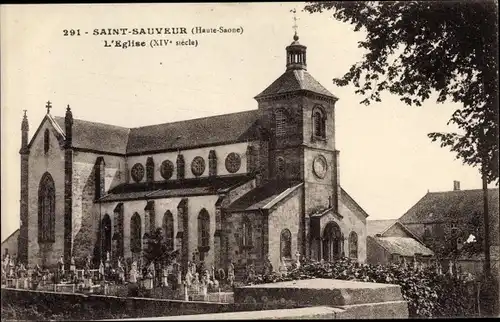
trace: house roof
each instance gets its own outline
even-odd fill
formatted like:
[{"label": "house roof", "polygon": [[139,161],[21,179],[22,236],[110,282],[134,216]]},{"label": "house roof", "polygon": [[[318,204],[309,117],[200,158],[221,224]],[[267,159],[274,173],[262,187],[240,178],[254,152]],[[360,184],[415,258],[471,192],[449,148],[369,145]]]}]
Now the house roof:
[{"label": "house roof", "polygon": [[227,210],[232,212],[241,211],[252,211],[262,209],[269,209],[288,196],[298,188],[302,186],[302,182],[296,181],[272,181],[262,186],[255,188],[236,200],[227,207]]},{"label": "house roof", "polygon": [[418,253],[418,254],[432,256],[434,255],[433,251],[428,248],[416,240],[412,238],[406,237],[370,237],[372,238],[391,254],[398,254],[405,257],[409,256],[413,256]]},{"label": "house roof", "polygon": [[226,143],[243,142],[258,139],[258,110],[251,110],[242,112],[208,117],[162,124],[140,127],[131,129],[127,147],[127,154],[138,154],[151,151],[156,151],[182,149]]},{"label": "house roof", "polygon": [[[127,143],[130,129],[123,127],[112,125],[87,121],[78,119],[74,119],[73,124],[72,143],[73,147],[84,149],[122,154],[126,154]],[[53,118],[65,134],[65,117],[54,116]]]},{"label": "house roof", "polygon": [[366,225],[367,231],[367,235],[370,236],[375,236],[376,234],[380,234],[386,230],[396,222],[396,219],[391,219],[387,220],[367,220]]},{"label": "house roof", "polygon": [[255,97],[257,99],[269,96],[288,93],[301,90],[309,91],[315,93],[330,97],[334,99],[338,98],[331,93],[316,80],[305,70],[295,70],[289,69],[277,79],[269,86],[263,91]]},{"label": "house roof", "polygon": [[[259,139],[258,120],[258,109],[241,112],[161,124],[133,128],[129,128],[77,119],[73,119],[73,146],[77,148],[111,153],[132,155],[145,153],[183,149],[220,144],[226,144]],[[55,125],[59,127],[58,132],[65,134],[65,117],[54,116]]]},{"label": "house roof", "polygon": [[191,196],[196,195],[210,195],[222,193],[226,193],[234,187],[241,185],[254,178],[246,174],[220,176],[212,178],[210,177],[195,178],[162,182],[146,183],[127,183],[119,185],[110,190],[108,194],[99,199],[100,202],[111,202],[138,199],[148,199]]},{"label": "house roof", "polygon": [[[476,213],[482,214],[483,210],[483,194],[482,189],[475,189],[473,190],[464,190],[440,192],[429,192],[402,216],[399,220],[402,224],[415,223],[455,222],[467,220]],[[498,214],[499,202],[498,188],[493,189],[488,189],[488,193],[490,205],[490,211],[496,211]]]}]

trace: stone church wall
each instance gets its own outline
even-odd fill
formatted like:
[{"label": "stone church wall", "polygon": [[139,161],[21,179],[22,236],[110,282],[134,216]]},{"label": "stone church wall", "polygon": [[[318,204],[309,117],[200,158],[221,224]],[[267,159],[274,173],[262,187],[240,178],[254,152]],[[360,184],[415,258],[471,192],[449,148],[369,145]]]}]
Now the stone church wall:
[{"label": "stone church wall", "polygon": [[[197,177],[191,172],[191,163],[196,156],[202,156],[205,162],[205,170],[201,177],[206,177],[209,173],[209,154],[211,150],[215,150],[217,159],[217,175],[226,175],[231,174],[226,170],[225,162],[227,155],[232,152],[239,153],[241,160],[241,165],[239,170],[235,174],[247,173],[247,158],[246,154],[248,143],[244,142],[245,143],[239,143],[194,149],[185,150],[148,155],[134,156],[130,156],[127,158],[129,174],[130,173],[132,166],[137,163],[141,163],[146,169],[146,162],[148,157],[153,157],[155,167],[154,176],[154,181],[162,181],[166,180],[161,175],[160,168],[163,161],[168,160],[172,162],[174,166],[174,171],[170,180],[172,180],[177,178],[176,160],[179,153],[183,155],[185,163],[185,179]],[[146,176],[145,174],[141,182],[146,182]]]},{"label": "stone church wall", "polygon": [[[214,264],[214,244],[215,222],[215,204],[218,198],[215,194],[207,196],[202,196],[188,197],[188,201],[187,205],[188,211],[188,249],[189,259],[191,259],[193,254],[198,248],[198,216],[203,207],[207,210],[210,216],[210,249],[205,258],[205,262],[207,266]],[[131,221],[132,216],[136,212],[141,216],[141,237],[146,231],[146,213],[145,208],[147,204],[146,200],[135,200],[131,201],[123,201],[124,212],[124,258],[132,257],[130,245]],[[174,236],[176,236],[178,231],[178,212],[177,207],[183,198],[170,198],[166,199],[154,199],[155,207],[155,227],[163,227],[163,219],[167,209],[172,213],[174,224]],[[114,227],[114,210],[119,202],[110,202],[106,203],[102,203],[100,211],[101,216],[108,214],[112,221],[112,227]],[[180,248],[179,240],[174,239],[174,249]]]},{"label": "stone church wall", "polygon": [[[124,182],[126,174],[125,159],[124,157],[97,154],[85,152],[75,151],[73,155],[73,180],[72,184],[73,188],[72,218],[73,254],[76,260],[84,260],[88,255],[92,255],[98,239],[97,233],[100,227],[99,204],[94,204],[96,184],[95,181],[96,161],[98,157],[103,157],[105,165],[105,176],[104,183],[106,191],[120,183]],[[112,218],[113,212],[109,213]]]},{"label": "stone church wall", "polygon": [[348,239],[351,231],[353,231],[357,234],[358,238],[358,262],[365,263],[367,254],[366,247],[366,240],[367,236],[366,223],[366,216],[357,209],[343,198],[341,199],[340,206],[340,213],[343,217],[342,221],[341,230],[344,234],[344,251],[347,257],[349,254]]},{"label": "stone church wall", "polygon": [[[28,263],[31,265],[37,264],[50,266],[55,265],[64,251],[64,151],[55,134],[56,131],[47,119],[42,125],[37,136],[33,139],[29,157],[28,198]],[[45,172],[49,172],[54,181],[55,187],[55,243],[38,244],[38,193],[40,181]],[[49,129],[49,149],[47,153],[44,152],[44,134],[46,129]]]},{"label": "stone church wall", "polygon": [[289,196],[278,204],[274,210],[269,213],[268,248],[269,259],[275,271],[279,268],[281,257],[280,241],[281,233],[284,229],[290,230],[292,238],[291,241],[291,254],[293,259],[297,251],[301,252],[301,245],[299,245],[299,237],[302,232],[300,230],[300,219],[303,211],[302,206],[302,199],[303,189],[298,188]]}]

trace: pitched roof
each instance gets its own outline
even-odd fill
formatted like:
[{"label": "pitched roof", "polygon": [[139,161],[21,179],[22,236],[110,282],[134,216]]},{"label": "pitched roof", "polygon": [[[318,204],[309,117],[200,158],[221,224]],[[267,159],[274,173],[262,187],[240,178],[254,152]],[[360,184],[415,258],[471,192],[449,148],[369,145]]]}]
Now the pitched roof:
[{"label": "pitched roof", "polygon": [[[403,215],[399,220],[402,224],[409,223],[455,222],[467,220],[476,213],[482,214],[483,210],[483,194],[482,189],[476,189],[472,190],[463,190],[440,192],[432,192],[428,193]],[[488,189],[490,211],[496,211],[498,214],[499,204],[498,187],[494,189]]]},{"label": "pitched roof", "polygon": [[390,219],[388,220],[367,220],[366,225],[367,231],[367,235],[370,236],[374,236],[381,233],[391,226],[396,222],[396,219]]},{"label": "pitched roof", "polygon": [[351,205],[359,211],[366,217],[368,217],[369,216],[363,208],[347,193],[343,187],[341,187],[341,198],[342,202],[346,203]]},{"label": "pitched roof", "polygon": [[127,146],[127,153],[132,154],[152,151],[173,150],[180,148],[184,149],[199,146],[205,146],[226,143],[243,142],[249,140],[254,140],[258,138],[258,110],[251,110],[242,112],[214,116],[176,122],[140,127],[131,129],[129,139]]},{"label": "pitched roof", "polygon": [[137,199],[152,199],[159,198],[180,197],[198,195],[208,195],[224,193],[235,187],[245,183],[254,178],[246,174],[239,174],[233,175],[220,176],[212,178],[210,177],[194,178],[179,180],[175,180],[163,182],[143,183],[127,183],[118,185],[109,191],[108,194],[99,199],[100,202],[110,202]]},{"label": "pitched roof", "polygon": [[18,239],[17,238],[19,235],[20,230],[19,228],[17,229],[2,241],[2,244],[4,244],[4,243],[9,241],[12,238]]},{"label": "pitched roof", "polygon": [[[72,145],[77,148],[79,148],[112,153],[125,154],[130,130],[128,128],[112,125],[87,121],[78,119],[74,119],[73,122]],[[54,119],[64,133],[65,131],[65,117],[53,116]]]},{"label": "pitched roof", "polygon": [[416,240],[412,238],[406,237],[370,237],[372,238],[391,254],[398,254],[402,256],[413,256],[418,253],[425,256],[426,255],[432,256],[434,255],[433,251],[428,248]]},{"label": "pitched roof", "polygon": [[227,207],[227,211],[251,211],[261,209],[269,209],[288,196],[299,187],[302,185],[302,182],[294,181],[272,181],[262,186],[255,188],[236,200]]},{"label": "pitched roof", "polygon": [[[258,109],[241,112],[181,121],[134,128],[129,128],[77,119],[73,120],[73,146],[76,148],[128,155],[190,148],[220,144],[226,144],[259,139],[258,120]],[[54,116],[55,126],[59,127],[58,132],[65,134],[65,117]]]},{"label": "pitched roof", "polygon": [[305,70],[295,70],[289,69],[277,79],[269,86],[263,91],[254,98],[259,98],[278,94],[282,94],[291,92],[295,91],[304,90],[327,96],[336,99],[338,98],[331,93],[316,80]]}]

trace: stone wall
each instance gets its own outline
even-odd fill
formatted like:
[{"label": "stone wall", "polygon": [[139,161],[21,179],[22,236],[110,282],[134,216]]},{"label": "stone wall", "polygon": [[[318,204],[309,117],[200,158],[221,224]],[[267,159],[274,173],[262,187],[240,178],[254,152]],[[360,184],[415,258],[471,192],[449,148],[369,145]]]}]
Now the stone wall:
[{"label": "stone wall", "polygon": [[[73,255],[77,261],[85,259],[88,255],[92,255],[95,247],[100,247],[96,244],[98,241],[98,234],[100,226],[100,213],[99,204],[94,203],[96,186],[95,177],[97,157],[102,157],[104,160],[104,171],[105,175],[104,182],[104,192],[125,181],[126,174],[125,157],[106,155],[100,155],[92,153],[75,151],[73,157],[73,201],[72,205],[73,213],[72,231],[73,241]],[[108,214],[112,216],[112,212]]]},{"label": "stone wall", "polygon": [[380,264],[384,265],[390,263],[391,258],[389,257],[391,256],[373,237],[369,236],[368,236],[366,240],[367,253],[366,262],[369,264]]},{"label": "stone wall", "polygon": [[67,293],[46,292],[23,290],[6,289],[2,288],[2,307],[8,304],[12,304],[16,306],[27,307],[37,306],[41,312],[48,307],[54,312],[68,312],[70,307],[72,314],[82,320],[108,319],[114,316],[135,317],[145,317],[166,316],[190,314],[211,313],[226,312],[232,310],[231,304],[202,302],[189,302],[174,300],[153,299],[147,298],[121,297],[117,297],[98,295],[90,295]]},{"label": "stone wall", "polygon": [[[148,157],[152,157],[154,162],[154,181],[164,181],[165,179],[161,176],[160,169],[163,161],[168,160],[172,162],[174,166],[174,170],[172,174],[171,180],[177,178],[176,160],[179,153],[183,155],[185,163],[185,179],[197,177],[191,172],[191,163],[196,156],[202,156],[205,162],[205,172],[199,177],[207,177],[209,174],[209,154],[211,150],[215,151],[217,162],[217,175],[226,175],[231,174],[226,170],[225,162],[227,155],[232,152],[239,154],[241,161],[241,165],[236,174],[247,173],[247,158],[246,154],[248,143],[244,142],[245,143],[239,143],[202,148],[185,150],[138,156],[127,156],[128,170],[129,174],[134,164],[141,163],[146,170],[146,162]],[[146,176],[145,174],[141,182],[146,182]]]},{"label": "stone wall", "polygon": [[[37,135],[32,140],[29,159],[28,196],[28,261],[29,265],[40,264],[38,265],[54,266],[63,254],[64,250],[64,185],[65,181],[64,170],[64,154],[63,143],[58,140],[56,129],[52,126],[51,121],[47,118],[41,125]],[[38,242],[38,195],[40,180],[47,171],[54,181],[55,189],[55,242],[40,244]],[[44,151],[44,133],[47,128],[49,131],[49,149],[46,154]]]},{"label": "stone wall", "polygon": [[295,258],[295,254],[301,251],[301,246],[299,243],[299,237],[301,233],[300,228],[301,215],[303,214],[302,202],[303,190],[299,187],[283,200],[277,204],[276,208],[269,212],[268,227],[268,245],[267,247],[270,261],[275,271],[277,271],[280,265],[281,259],[280,239],[282,230],[286,229],[290,230],[292,238],[291,239],[291,252],[292,258]]}]

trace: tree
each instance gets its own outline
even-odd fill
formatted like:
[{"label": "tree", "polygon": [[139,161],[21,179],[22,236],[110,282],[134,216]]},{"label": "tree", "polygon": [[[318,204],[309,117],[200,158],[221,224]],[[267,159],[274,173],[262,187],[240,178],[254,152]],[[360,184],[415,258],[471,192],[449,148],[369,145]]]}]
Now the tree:
[{"label": "tree", "polygon": [[355,64],[341,77],[333,80],[337,86],[355,85],[357,94],[364,96],[361,103],[381,102],[380,93],[386,91],[399,96],[402,101],[409,105],[421,106],[422,102],[430,98],[432,92],[437,92],[437,103],[448,101],[461,103],[462,107],[453,114],[447,124],[454,123],[462,133],[428,133],[431,140],[440,142],[441,146],[450,148],[463,163],[479,168],[483,180],[484,202],[485,255],[486,259],[485,270],[489,272],[489,242],[487,186],[491,182],[499,183],[498,70],[498,23],[497,19],[498,3],[491,0],[472,1],[392,1],[376,2],[372,1],[354,2],[309,2],[303,9],[310,13],[332,10],[334,19],[353,24],[355,31],[364,31],[367,37],[357,45],[366,50],[363,60]]},{"label": "tree", "polygon": [[146,267],[153,261],[157,264],[166,265],[170,264],[174,258],[178,255],[178,250],[171,250],[168,246],[163,240],[163,231],[161,228],[157,228],[153,233],[147,240],[147,245],[144,251],[144,256],[146,263]]}]

